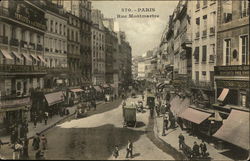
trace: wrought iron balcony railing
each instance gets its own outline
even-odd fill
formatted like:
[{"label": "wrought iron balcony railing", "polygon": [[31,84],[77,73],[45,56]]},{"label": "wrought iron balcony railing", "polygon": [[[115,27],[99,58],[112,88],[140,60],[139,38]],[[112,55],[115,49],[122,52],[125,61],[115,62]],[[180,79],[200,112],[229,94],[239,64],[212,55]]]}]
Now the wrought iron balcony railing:
[{"label": "wrought iron balcony railing", "polygon": [[38,66],[26,65],[20,65],[4,64],[0,64],[0,72],[10,72],[19,73],[34,72],[46,72],[46,68],[42,66]]}]

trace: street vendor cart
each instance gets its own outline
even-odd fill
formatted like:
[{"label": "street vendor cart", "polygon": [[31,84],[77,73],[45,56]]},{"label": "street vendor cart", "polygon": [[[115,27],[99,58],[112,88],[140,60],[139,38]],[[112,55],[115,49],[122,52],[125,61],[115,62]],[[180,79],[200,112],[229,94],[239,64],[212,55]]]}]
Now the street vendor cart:
[{"label": "street vendor cart", "polygon": [[126,105],[124,106],[123,107],[123,114],[124,122],[124,126],[131,126],[136,127],[136,107],[132,105]]}]

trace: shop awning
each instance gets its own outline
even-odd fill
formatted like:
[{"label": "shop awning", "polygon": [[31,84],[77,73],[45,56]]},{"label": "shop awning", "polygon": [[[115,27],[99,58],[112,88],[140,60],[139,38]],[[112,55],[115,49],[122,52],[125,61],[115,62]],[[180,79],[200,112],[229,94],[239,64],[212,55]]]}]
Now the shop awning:
[{"label": "shop awning", "polygon": [[1,49],[0,50],[1,52],[6,59],[8,59],[12,60],[13,59],[10,54],[9,54],[7,50]]},{"label": "shop awning", "polygon": [[72,89],[69,91],[77,93],[78,92],[84,92],[84,90],[80,89]]},{"label": "shop awning", "polygon": [[22,59],[20,55],[14,51],[12,51],[12,54],[17,58],[20,60]]},{"label": "shop awning", "polygon": [[36,60],[37,61],[41,61],[35,56],[36,55],[30,54],[32,58]]},{"label": "shop awning", "polygon": [[221,127],[213,136],[220,139],[228,142],[238,146],[244,149],[249,150],[249,141],[250,143],[249,136],[249,119],[250,113],[248,112],[237,110],[232,109],[231,113],[230,114],[227,119],[223,121],[223,125]]},{"label": "shop awning", "polygon": [[105,88],[109,88],[109,85],[108,84],[104,84],[103,87]]},{"label": "shop awning", "polygon": [[187,108],[186,110],[182,112],[182,113],[178,116],[184,119],[188,120],[194,123],[199,124],[203,122],[205,120],[213,114],[208,113],[193,109],[194,108]]},{"label": "shop awning", "polygon": [[109,85],[113,88],[116,88],[115,84],[111,84]]},{"label": "shop awning", "polygon": [[28,54],[22,53],[22,54],[25,58],[26,60],[32,62],[32,61],[29,55]]},{"label": "shop awning", "polygon": [[46,62],[43,58],[42,56],[38,55],[37,57],[44,63],[46,63]]},{"label": "shop awning", "polygon": [[45,97],[47,101],[49,106],[59,103],[63,102],[64,100],[63,92],[61,90],[60,92],[50,93],[45,95]]},{"label": "shop awning", "polygon": [[100,87],[98,86],[93,86],[96,91],[101,92],[102,91]]},{"label": "shop awning", "polygon": [[171,111],[175,114],[174,115],[178,116],[180,114],[186,109],[188,108],[190,104],[190,100],[189,98],[185,98],[184,100],[179,98],[179,96],[177,96],[173,98],[170,103],[171,107]]},{"label": "shop awning", "polygon": [[229,89],[225,88],[224,88],[219,97],[218,100],[222,102],[224,101],[229,91]]}]

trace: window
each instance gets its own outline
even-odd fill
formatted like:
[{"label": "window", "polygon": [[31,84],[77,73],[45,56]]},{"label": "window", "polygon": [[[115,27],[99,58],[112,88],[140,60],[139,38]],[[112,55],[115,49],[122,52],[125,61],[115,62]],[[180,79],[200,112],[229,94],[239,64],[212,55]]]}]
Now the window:
[{"label": "window", "polygon": [[226,1],[228,0],[224,0],[223,2],[222,0],[222,5],[223,17],[222,21],[223,19],[223,23],[227,23],[231,21],[232,21],[232,0]]},{"label": "window", "polygon": [[64,24],[64,36],[66,36],[66,26]]},{"label": "window", "polygon": [[195,78],[196,82],[199,82],[199,71],[196,71],[195,74]]},{"label": "window", "polygon": [[40,44],[41,44],[41,39],[40,35],[37,35],[37,43]]},{"label": "window", "polygon": [[200,7],[200,1],[197,1],[196,6],[197,11]]},{"label": "window", "polygon": [[209,62],[214,62],[215,58],[215,44],[211,44],[210,47],[211,52],[209,53],[211,53],[209,57]]},{"label": "window", "polygon": [[207,0],[203,0],[203,7],[207,7],[207,5],[208,1]]},{"label": "window", "polygon": [[230,65],[230,61],[231,51],[231,39],[227,39],[225,40],[224,41],[224,49],[225,61],[225,65]]},{"label": "window", "polygon": [[57,28],[58,30],[57,25],[57,21],[55,24],[55,33],[57,33]]},{"label": "window", "polygon": [[62,24],[60,24],[59,29],[59,34],[62,34]]},{"label": "window", "polygon": [[242,64],[244,65],[248,65],[249,63],[249,46],[248,37],[246,34],[245,36],[241,36],[240,39],[240,52],[242,53],[240,53],[242,57]]},{"label": "window", "polygon": [[249,1],[247,0],[241,0],[241,18],[249,16]]},{"label": "window", "polygon": [[50,25],[50,31],[53,32],[53,20],[51,20]]},{"label": "window", "polygon": [[207,15],[205,15],[203,16],[204,26],[204,30],[208,29],[207,28]]},{"label": "window", "polygon": [[202,75],[205,76],[206,76],[206,71],[202,71]]},{"label": "window", "polygon": [[203,46],[202,47],[202,62],[206,62],[207,50],[207,46],[205,45]]},{"label": "window", "polygon": [[199,61],[199,47],[195,47],[194,55],[195,63],[198,63]]}]

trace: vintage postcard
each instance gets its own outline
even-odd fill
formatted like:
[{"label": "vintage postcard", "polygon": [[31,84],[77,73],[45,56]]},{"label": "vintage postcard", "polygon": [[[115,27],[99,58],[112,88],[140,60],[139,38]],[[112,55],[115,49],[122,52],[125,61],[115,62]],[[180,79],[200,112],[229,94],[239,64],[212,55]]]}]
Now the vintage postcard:
[{"label": "vintage postcard", "polygon": [[249,44],[249,0],[243,0],[57,0],[0,0],[0,160],[144,160],[226,160],[250,160],[249,124],[250,116],[250,86],[249,73],[250,67]]}]

